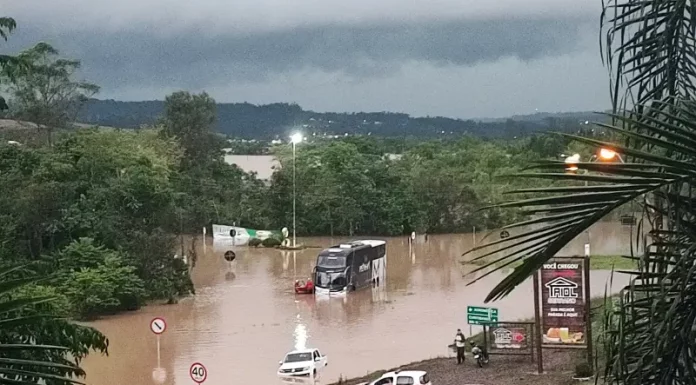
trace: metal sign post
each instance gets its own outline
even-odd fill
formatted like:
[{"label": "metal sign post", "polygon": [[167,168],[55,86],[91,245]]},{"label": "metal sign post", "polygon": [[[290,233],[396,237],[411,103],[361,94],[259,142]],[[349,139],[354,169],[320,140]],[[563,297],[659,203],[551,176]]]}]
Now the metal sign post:
[{"label": "metal sign post", "polygon": [[540,300],[539,287],[540,283],[539,277],[540,273],[537,271],[533,276],[534,309],[535,313],[535,319],[534,332],[535,344],[537,352],[537,370],[538,374],[543,374],[543,365],[542,342],[541,323]]},{"label": "metal sign post", "polygon": [[160,340],[160,336],[166,331],[167,325],[165,320],[161,317],[157,317],[152,319],[150,323],[150,330],[156,335],[157,347],[157,367],[153,371],[152,375],[154,380],[159,383],[163,383],[166,379],[166,370],[161,367],[161,357]]},{"label": "metal sign post", "polygon": [[206,251],[207,245],[206,238],[207,228],[205,227],[202,228],[203,238],[203,247],[204,255],[207,253],[207,249]]},{"label": "metal sign post", "polygon": [[583,260],[584,266],[584,276],[585,284],[584,282],[585,296],[585,317],[587,340],[587,354],[590,370],[594,370],[593,344],[592,327],[592,323],[591,304],[590,300],[591,296],[590,281],[590,259],[589,254]]},{"label": "metal sign post", "polygon": [[[467,306],[467,322],[469,325],[469,336],[473,336],[472,325],[485,325],[490,323],[494,323],[498,322],[498,314],[499,312],[497,308],[482,307],[476,306]],[[485,326],[484,328],[484,336],[485,334]]]},{"label": "metal sign post", "polygon": [[160,317],[155,317],[150,323],[150,328],[152,332],[156,335],[157,341],[157,368],[161,367],[160,362],[160,335],[166,331],[167,325],[165,319]]}]

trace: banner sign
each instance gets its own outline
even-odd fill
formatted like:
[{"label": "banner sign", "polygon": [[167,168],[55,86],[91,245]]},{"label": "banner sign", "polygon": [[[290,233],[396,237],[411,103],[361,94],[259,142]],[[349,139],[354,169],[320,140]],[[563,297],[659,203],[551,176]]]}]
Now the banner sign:
[{"label": "banner sign", "polygon": [[510,323],[500,323],[495,326],[490,326],[490,346],[491,350],[503,349],[524,350],[529,348],[529,339],[530,335],[528,331],[528,326],[526,325]]},{"label": "banner sign", "polygon": [[541,285],[540,289],[542,308],[541,320],[543,344],[582,346],[586,344],[586,306],[584,272],[586,261],[582,258],[552,258],[540,269]]}]

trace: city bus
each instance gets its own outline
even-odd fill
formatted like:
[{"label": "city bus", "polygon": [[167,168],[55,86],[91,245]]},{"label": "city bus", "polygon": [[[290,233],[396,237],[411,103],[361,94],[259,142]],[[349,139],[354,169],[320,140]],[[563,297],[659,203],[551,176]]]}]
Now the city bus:
[{"label": "city bus", "polygon": [[379,240],[360,240],[347,243],[343,243],[321,251],[318,255],[314,273],[315,294],[320,296],[327,295],[342,294],[367,287],[376,287],[385,282],[386,272],[386,242]]}]

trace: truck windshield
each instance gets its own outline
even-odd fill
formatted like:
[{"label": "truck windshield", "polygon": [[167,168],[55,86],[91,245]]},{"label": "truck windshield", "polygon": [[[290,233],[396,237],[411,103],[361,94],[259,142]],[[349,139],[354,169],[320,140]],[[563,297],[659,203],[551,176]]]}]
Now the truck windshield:
[{"label": "truck windshield", "polygon": [[310,353],[291,353],[286,356],[286,357],[284,362],[289,363],[300,362],[311,361],[312,359],[312,354]]}]

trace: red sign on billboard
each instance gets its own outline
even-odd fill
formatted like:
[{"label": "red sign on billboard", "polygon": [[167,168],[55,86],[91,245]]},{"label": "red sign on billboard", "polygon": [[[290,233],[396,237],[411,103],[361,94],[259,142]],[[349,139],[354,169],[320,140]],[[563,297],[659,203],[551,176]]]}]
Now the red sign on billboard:
[{"label": "red sign on billboard", "polygon": [[491,349],[527,349],[528,345],[528,335],[527,328],[522,325],[504,324],[500,323],[495,326],[490,326],[491,343],[490,345]]}]

